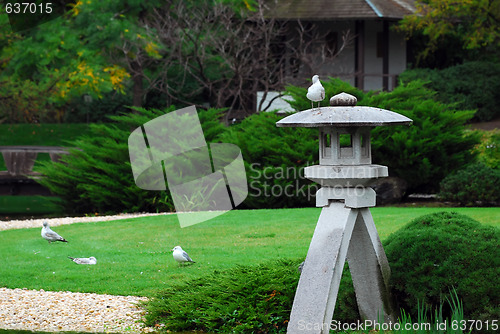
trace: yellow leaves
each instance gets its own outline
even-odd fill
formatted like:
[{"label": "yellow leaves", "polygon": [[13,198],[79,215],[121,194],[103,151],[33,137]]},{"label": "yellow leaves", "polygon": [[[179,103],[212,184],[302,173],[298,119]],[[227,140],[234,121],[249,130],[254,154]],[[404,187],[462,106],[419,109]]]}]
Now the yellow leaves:
[{"label": "yellow leaves", "polygon": [[[80,96],[84,94],[89,94],[101,98],[103,92],[114,90],[124,93],[124,83],[131,75],[123,68],[116,65],[109,66],[102,68],[96,65],[90,66],[84,61],[80,61],[74,65],[73,70],[63,77],[57,82],[55,92],[58,99],[64,100],[76,96]],[[54,70],[58,75],[60,70]]]},{"label": "yellow leaves", "polygon": [[80,72],[84,70],[86,65],[85,61],[81,61],[77,66],[77,67]]},{"label": "yellow leaves", "polygon": [[146,44],[145,49],[146,52],[149,56],[160,60],[161,56],[159,52],[159,46],[155,43],[150,41]]},{"label": "yellow leaves", "polygon": [[124,87],[123,83],[126,79],[130,77],[130,74],[126,72],[126,70],[116,65],[112,65],[114,66],[104,68],[103,72],[109,73],[109,78],[113,87],[113,89],[117,90],[123,93],[123,89]]},{"label": "yellow leaves", "polygon": [[441,40],[450,36],[458,37],[462,42],[464,48],[473,49],[496,44],[500,39],[500,31],[498,28],[498,21],[500,18],[500,11],[494,9],[490,4],[495,2],[480,0],[431,0],[423,2],[417,2],[417,10],[415,14],[405,17],[401,22],[399,30],[405,31],[411,35],[417,31],[421,31],[431,39],[427,49],[433,51]]},{"label": "yellow leaves", "polygon": [[[77,16],[80,12],[81,7],[83,4],[84,3],[80,0],[79,0],[73,5],[72,6],[73,16]],[[89,3],[91,2],[86,2]]]},{"label": "yellow leaves", "polygon": [[244,0],[244,3],[248,10],[253,11],[254,9],[248,0]]}]

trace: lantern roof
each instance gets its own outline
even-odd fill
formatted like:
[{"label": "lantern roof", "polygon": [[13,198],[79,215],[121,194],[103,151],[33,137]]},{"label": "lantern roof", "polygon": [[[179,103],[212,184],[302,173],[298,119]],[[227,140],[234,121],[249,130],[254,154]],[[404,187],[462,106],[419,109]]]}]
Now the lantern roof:
[{"label": "lantern roof", "polygon": [[407,125],[411,124],[412,120],[406,116],[387,110],[379,108],[364,106],[333,106],[331,107],[324,107],[314,108],[298,112],[282,119],[275,124],[279,127],[323,127],[327,126],[342,127],[360,127],[364,126],[369,127],[391,125]]}]

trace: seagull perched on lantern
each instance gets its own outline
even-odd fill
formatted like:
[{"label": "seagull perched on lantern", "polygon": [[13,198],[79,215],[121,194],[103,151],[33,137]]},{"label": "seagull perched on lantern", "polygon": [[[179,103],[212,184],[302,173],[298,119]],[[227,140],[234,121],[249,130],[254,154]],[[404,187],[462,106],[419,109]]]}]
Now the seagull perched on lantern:
[{"label": "seagull perched on lantern", "polygon": [[306,96],[310,101],[311,99],[311,108],[313,108],[313,104],[314,102],[318,102],[318,109],[320,105],[320,102],[324,100],[325,98],[325,90],[320,81],[318,75],[314,75],[312,78],[312,84],[308,89]]}]

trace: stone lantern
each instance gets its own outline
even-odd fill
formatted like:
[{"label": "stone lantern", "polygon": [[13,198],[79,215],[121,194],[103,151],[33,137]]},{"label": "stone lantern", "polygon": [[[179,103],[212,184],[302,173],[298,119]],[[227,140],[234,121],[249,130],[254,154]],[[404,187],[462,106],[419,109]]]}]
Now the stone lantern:
[{"label": "stone lantern", "polygon": [[375,191],[368,186],[376,179],[389,176],[387,166],[372,164],[371,158],[370,131],[374,126],[395,125],[409,125],[413,120],[394,112],[378,108],[357,106],[355,97],[344,92],[333,97],[330,101],[331,107],[318,107],[295,113],[277,122],[277,127],[319,127],[319,165],[305,167],[305,177],[318,183],[322,186],[316,194],[316,206],[322,209],[304,264],[295,297],[288,326],[288,333],[328,333],[332,325],[333,314],[344,263],[347,258],[354,286],[359,310],[362,317],[369,324],[394,322],[388,283],[390,274],[388,262],[370,212],[368,208],[375,206],[376,198]]}]

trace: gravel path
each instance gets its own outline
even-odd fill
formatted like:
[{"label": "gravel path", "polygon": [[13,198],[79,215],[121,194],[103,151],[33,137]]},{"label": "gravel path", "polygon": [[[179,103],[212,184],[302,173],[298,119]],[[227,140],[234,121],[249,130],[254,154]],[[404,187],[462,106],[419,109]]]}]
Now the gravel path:
[{"label": "gravel path", "polygon": [[[123,333],[143,333],[152,332],[153,328],[143,328],[139,321],[143,312],[136,304],[147,299],[133,296],[121,296],[94,294],[89,293],[55,292],[40,290],[16,289],[0,288],[0,329],[12,329],[53,332],[65,331]],[[40,219],[0,221],[0,230],[40,227],[41,228],[43,221],[48,221],[51,226],[55,226],[80,222],[92,222],[131,218],[142,216],[159,215],[161,214],[124,214],[115,216]]]},{"label": "gravel path", "polygon": [[48,218],[40,219],[16,220],[0,221],[0,230],[27,228],[39,227],[41,228],[44,221],[48,221],[49,225],[52,227],[66,224],[92,222],[107,221],[121,219],[133,218],[143,216],[148,216],[165,215],[169,213],[142,213],[140,214],[124,214],[109,216],[101,216],[79,217]]},{"label": "gravel path", "polygon": [[142,311],[136,304],[147,299],[145,298],[129,296],[118,296],[83,293],[61,292],[52,292],[41,290],[12,289],[0,288],[0,329],[16,329],[53,332],[64,331],[126,333],[138,333],[151,332],[152,328],[144,328],[138,322],[141,318]]}]

